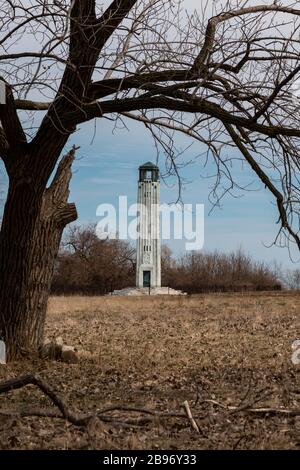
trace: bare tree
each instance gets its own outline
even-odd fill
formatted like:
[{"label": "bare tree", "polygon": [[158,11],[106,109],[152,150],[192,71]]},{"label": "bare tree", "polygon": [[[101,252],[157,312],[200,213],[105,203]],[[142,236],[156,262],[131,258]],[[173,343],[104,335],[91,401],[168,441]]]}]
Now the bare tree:
[{"label": "bare tree", "polygon": [[[198,10],[190,15],[184,12],[184,2],[168,0],[113,0],[104,8],[94,0],[1,0],[0,73],[6,89],[6,102],[0,106],[0,151],[9,179],[9,186],[0,235],[0,331],[11,357],[37,350],[42,340],[46,306],[58,241],[64,226],[76,218],[75,206],[67,203],[67,187],[74,150],[61,160],[61,155],[70,137],[81,123],[97,118],[134,119],[143,122],[167,154],[170,171],[177,172],[176,157],[172,143],[174,131],[184,132],[208,147],[207,156],[215,160],[217,167],[217,184],[223,175],[229,182],[226,192],[239,185],[231,176],[232,149],[237,147],[242,158],[275,197],[279,213],[279,228],[300,247],[298,205],[299,201],[298,154],[300,132],[299,103],[292,93],[300,71],[299,54],[300,11],[295,1],[258,3],[244,0],[201,2]],[[49,182],[53,171],[60,160],[54,182]],[[217,185],[214,192],[218,201]]]},{"label": "bare tree", "polygon": [[285,273],[284,278],[285,283],[289,289],[293,289],[298,290],[300,289],[300,269],[296,269],[292,270],[289,270]]},{"label": "bare tree", "polygon": [[279,279],[273,271],[271,267],[265,263],[256,261],[244,253],[240,249],[235,252],[227,254],[216,251],[210,253],[196,252],[198,251],[188,253],[169,264],[163,266],[163,275],[165,279],[169,279],[169,285],[174,288],[180,288],[188,293],[211,292],[244,291],[281,290],[281,284]]},{"label": "bare tree", "polygon": [[100,239],[96,236],[96,227],[92,224],[84,226],[75,225],[71,226],[63,238],[62,248],[57,261],[52,284],[52,292],[60,294],[70,293],[93,294],[106,294],[116,289],[120,289],[133,285],[135,276],[135,250],[127,241],[118,239],[109,239],[107,236]]}]

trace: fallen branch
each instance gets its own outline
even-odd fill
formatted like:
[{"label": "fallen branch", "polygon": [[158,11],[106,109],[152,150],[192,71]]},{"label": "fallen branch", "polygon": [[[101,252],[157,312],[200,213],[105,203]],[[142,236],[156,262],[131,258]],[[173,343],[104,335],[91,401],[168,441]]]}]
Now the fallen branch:
[{"label": "fallen branch", "polygon": [[34,385],[38,387],[46,396],[48,396],[53,403],[58,408],[61,413],[61,417],[65,419],[71,423],[78,426],[82,425],[86,425],[96,415],[80,415],[70,411],[66,404],[46,382],[39,377],[30,374],[17,378],[11,379],[7,381],[0,383],[0,394],[13,390],[21,388],[28,385]]},{"label": "fallen branch", "polygon": [[[121,407],[119,406],[106,408],[91,414],[79,414],[70,410],[66,404],[57,394],[52,387],[39,377],[31,374],[21,377],[8,380],[4,382],[0,383],[0,394],[21,388],[28,385],[35,385],[49,398],[59,411],[44,409],[31,409],[16,411],[4,410],[0,411],[0,415],[13,416],[28,417],[32,416],[41,417],[57,418],[64,419],[77,426],[86,426],[92,420],[97,418],[104,422],[108,422],[116,424],[134,426],[143,425],[152,422],[156,418],[182,418],[186,419],[186,415],[181,413],[167,413],[159,412],[155,410],[143,409],[132,407]],[[144,417],[138,417],[134,419],[129,419],[125,418],[120,422],[120,417],[108,416],[104,414],[115,411],[120,411],[133,412],[150,415],[148,418]]]},{"label": "fallen branch", "polygon": [[183,406],[186,412],[187,416],[191,423],[192,428],[198,433],[200,432],[199,429],[199,428],[191,412],[188,401],[184,401],[183,404]]},{"label": "fallen branch", "polygon": [[110,412],[121,411],[128,412],[132,412],[151,415],[151,416],[155,417],[166,418],[172,417],[177,418],[185,418],[186,420],[186,414],[184,413],[161,412],[160,411],[143,408],[132,407],[126,406],[115,406],[106,408],[97,411],[97,416],[101,416],[106,413]]},{"label": "fallen branch", "polygon": [[[129,428],[135,427],[139,427],[149,423],[153,422],[153,418],[140,417],[133,419],[121,419],[117,417],[105,416],[99,417],[91,414],[89,415],[83,415],[84,421],[80,419],[77,423],[72,423],[78,426],[82,426],[88,423],[88,419],[98,419],[102,422]],[[0,410],[0,417],[7,417],[20,418],[29,417],[50,418],[65,419],[62,414],[58,411],[51,409],[30,409],[14,410]]]},{"label": "fallen branch", "polygon": [[211,399],[206,399],[201,402],[209,403],[228,411],[237,412],[247,412],[261,414],[280,414],[292,416],[300,416],[300,409],[297,408],[293,409],[280,408],[266,407],[246,407],[245,405],[240,407],[236,406],[227,405]]},{"label": "fallen branch", "polygon": [[[193,428],[197,433],[201,432],[195,420],[203,418],[203,415],[192,415],[189,405],[186,400],[183,404],[186,413],[159,412],[161,411],[142,408],[123,406],[117,406],[107,407],[92,413],[85,414],[72,412],[63,399],[58,396],[51,386],[39,377],[31,374],[8,380],[0,383],[0,394],[21,388],[28,385],[33,385],[40,389],[52,402],[59,410],[34,408],[24,409],[18,411],[10,410],[0,410],[0,416],[37,417],[53,418],[64,419],[74,425],[79,426],[86,426],[93,420],[98,419],[104,422],[126,427],[141,426],[151,423],[156,419],[173,418],[184,419],[188,418]],[[209,403],[230,412],[245,412],[259,414],[273,414],[293,416],[300,416],[300,409],[292,409],[265,407],[258,408],[242,406],[230,406],[212,399],[206,399],[200,403]],[[148,416],[127,417],[108,415],[115,412],[137,413]]]}]

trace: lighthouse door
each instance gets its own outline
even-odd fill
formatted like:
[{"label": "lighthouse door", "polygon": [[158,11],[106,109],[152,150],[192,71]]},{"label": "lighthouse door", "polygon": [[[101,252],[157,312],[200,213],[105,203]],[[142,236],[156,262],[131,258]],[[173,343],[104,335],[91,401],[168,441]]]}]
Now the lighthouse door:
[{"label": "lighthouse door", "polygon": [[143,271],[143,287],[150,287],[150,271]]}]

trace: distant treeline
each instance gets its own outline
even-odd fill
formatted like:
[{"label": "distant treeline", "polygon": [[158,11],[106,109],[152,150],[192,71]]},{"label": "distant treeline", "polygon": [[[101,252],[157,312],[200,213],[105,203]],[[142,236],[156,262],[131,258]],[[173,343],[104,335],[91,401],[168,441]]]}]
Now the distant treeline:
[{"label": "distant treeline", "polygon": [[[95,235],[95,226],[73,226],[66,234],[56,263],[52,287],[52,293],[59,294],[76,294],[97,295],[106,294],[114,290],[135,285],[135,250],[127,241],[106,239],[101,240]],[[230,254],[224,254],[216,251],[212,253],[190,252],[180,258],[175,258],[168,246],[162,246],[162,285],[182,290],[188,293],[242,291],[280,290],[281,286],[278,274],[263,262],[257,262],[240,250]]]},{"label": "distant treeline", "polygon": [[266,263],[254,261],[249,255],[244,254],[241,249],[229,254],[220,253],[216,251],[212,253],[191,252],[175,260],[172,257],[167,247],[164,247],[164,253],[162,275],[164,285],[169,285],[176,289],[181,289],[188,293],[245,291],[281,290],[281,284],[276,274]]}]

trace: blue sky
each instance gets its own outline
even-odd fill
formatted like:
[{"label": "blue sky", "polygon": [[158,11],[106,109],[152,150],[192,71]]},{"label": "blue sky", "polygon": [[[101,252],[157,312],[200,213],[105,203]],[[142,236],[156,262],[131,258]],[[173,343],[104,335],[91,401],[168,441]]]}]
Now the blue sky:
[{"label": "blue sky", "polygon": [[[205,237],[204,250],[218,250],[228,252],[242,247],[245,252],[251,254],[255,259],[273,263],[274,259],[285,268],[296,268],[299,264],[296,252],[293,258],[296,263],[292,263],[287,249],[276,247],[266,248],[273,243],[277,230],[277,213],[272,196],[257,181],[250,170],[238,163],[232,173],[240,184],[250,184],[251,191],[235,193],[238,197],[225,196],[221,203],[221,208],[216,207],[211,213],[212,206],[208,199],[214,180],[206,176],[214,173],[214,167],[211,163],[204,169],[201,158],[194,158],[204,149],[196,142],[185,153],[181,161],[194,161],[181,170],[182,177],[188,181],[183,190],[183,203],[201,203],[205,205]],[[102,120],[97,122],[96,131],[93,123],[85,124],[73,137],[71,142],[81,146],[77,154],[71,186],[70,200],[76,203],[79,216],[79,223],[97,222],[96,211],[97,206],[102,203],[111,203],[117,206],[119,195],[127,195],[129,204],[136,202],[137,188],[138,166],[147,161],[156,161],[156,150],[152,139],[141,123],[128,123],[128,130],[122,129],[114,130],[113,123]],[[177,199],[178,189],[175,179],[169,178],[165,182],[161,181],[161,202],[172,203]],[[169,244],[175,254],[184,253],[184,242],[171,240]],[[165,171],[163,154],[158,160],[161,171]],[[180,137],[177,141],[178,146],[186,147],[186,140]]]}]

